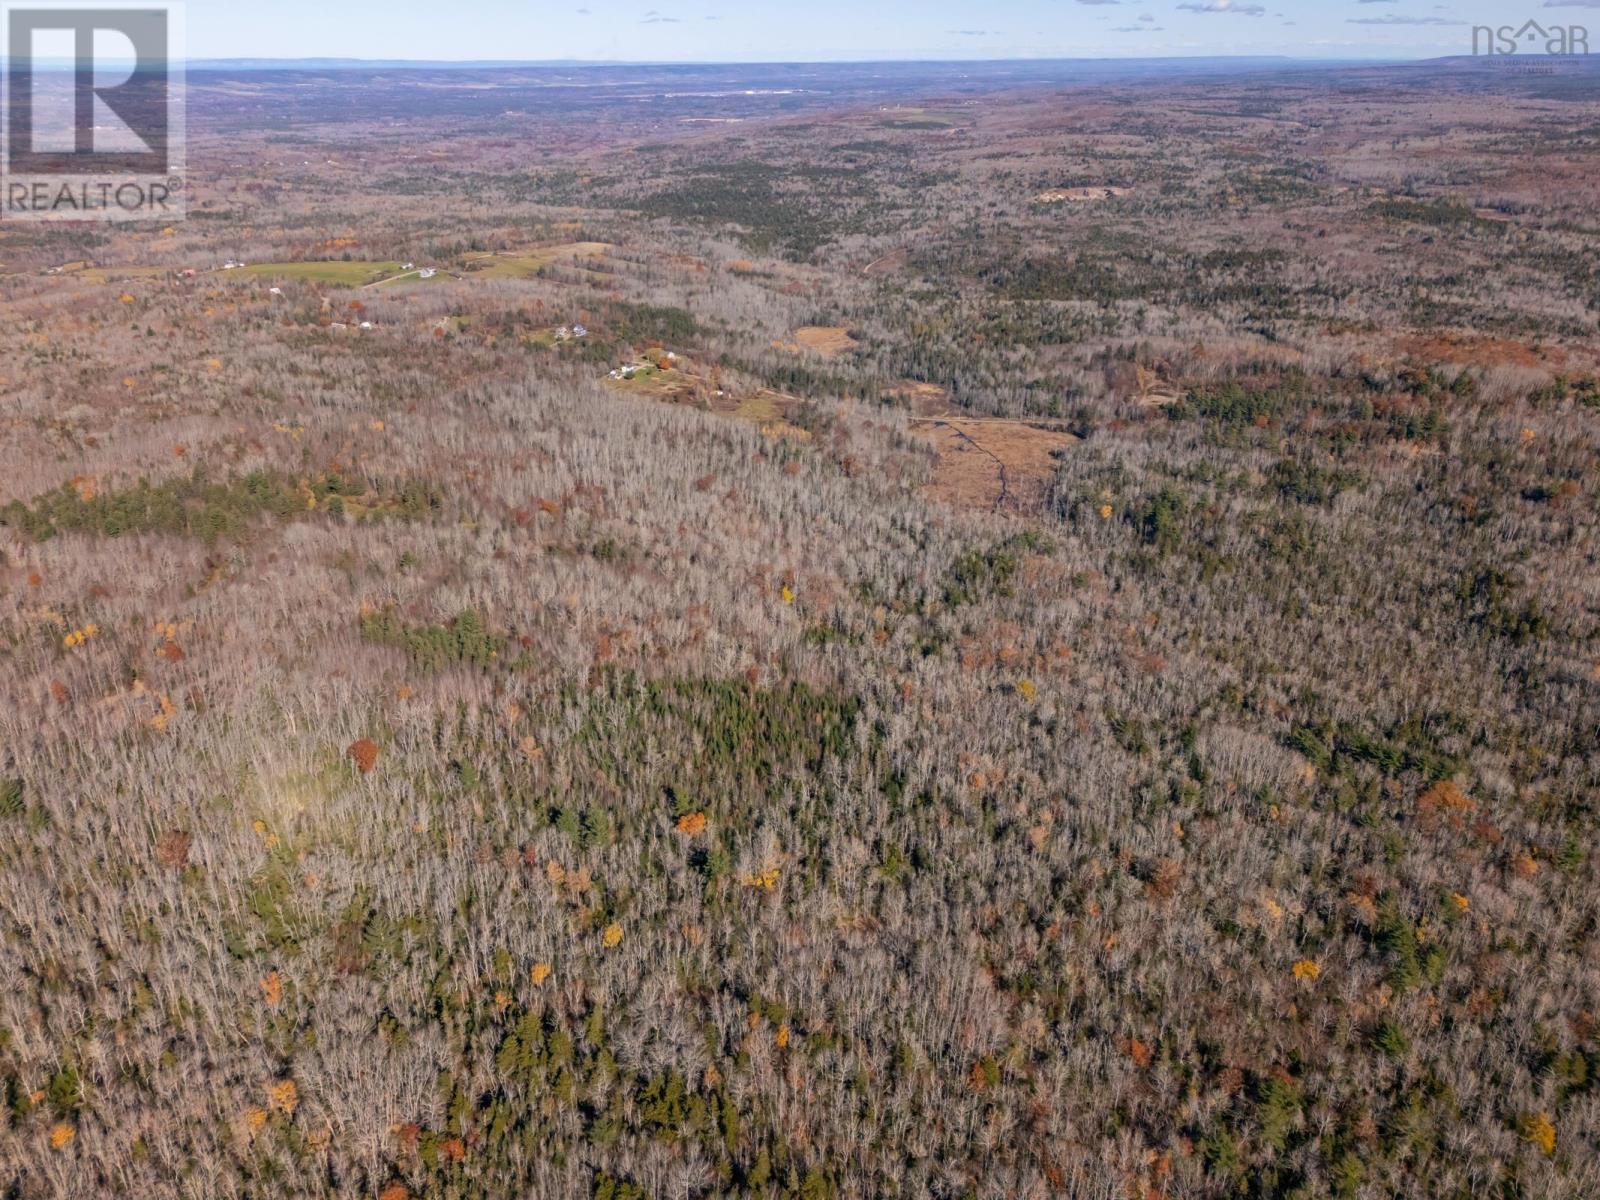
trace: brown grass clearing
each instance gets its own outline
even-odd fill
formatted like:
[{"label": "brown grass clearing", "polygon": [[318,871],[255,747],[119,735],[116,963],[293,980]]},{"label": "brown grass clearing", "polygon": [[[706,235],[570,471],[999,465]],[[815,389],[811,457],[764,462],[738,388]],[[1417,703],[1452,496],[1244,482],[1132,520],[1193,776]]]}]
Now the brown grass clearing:
[{"label": "brown grass clearing", "polygon": [[1132,193],[1133,189],[1128,187],[1095,185],[1082,187],[1049,189],[1034,196],[1034,202],[1043,204],[1080,203],[1090,202],[1120,197]]},{"label": "brown grass clearing", "polygon": [[884,390],[884,395],[904,403],[915,417],[926,418],[944,417],[952,412],[953,406],[947,390],[935,384],[912,380],[902,380]]},{"label": "brown grass clearing", "polygon": [[1031,512],[1044,502],[1056,467],[1056,454],[1074,445],[1079,440],[1070,433],[1040,428],[1019,420],[953,418],[914,421],[912,431],[932,442],[936,455],[933,478],[924,491],[929,497],[952,506],[994,511]]},{"label": "brown grass clearing", "polygon": [[1396,353],[1427,361],[1488,369],[1505,366],[1532,368],[1563,367],[1570,357],[1564,349],[1554,346],[1531,346],[1525,343],[1493,336],[1446,333],[1437,335],[1412,334],[1396,339]]},{"label": "brown grass clearing", "polygon": [[838,326],[806,326],[796,330],[795,339],[799,346],[827,358],[833,358],[856,348],[859,344],[846,327]]}]

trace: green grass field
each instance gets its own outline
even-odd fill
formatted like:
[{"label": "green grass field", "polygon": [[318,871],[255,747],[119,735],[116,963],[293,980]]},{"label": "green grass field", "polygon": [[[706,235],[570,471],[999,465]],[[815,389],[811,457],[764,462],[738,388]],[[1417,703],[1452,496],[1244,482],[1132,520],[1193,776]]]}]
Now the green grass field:
[{"label": "green grass field", "polygon": [[400,286],[414,284],[433,285],[453,281],[459,277],[441,270],[434,275],[424,280],[417,271],[406,272],[376,281],[372,286],[381,287]]},{"label": "green grass field", "polygon": [[319,261],[252,264],[227,273],[350,286],[360,286],[381,281],[400,272],[401,263],[393,262],[358,261]]},{"label": "green grass field", "polygon": [[631,379],[605,379],[605,384],[611,388],[632,393],[659,396],[674,394],[686,387],[692,387],[694,382],[691,377],[675,369],[662,369],[652,365],[647,365],[639,368]]},{"label": "green grass field", "polygon": [[601,256],[611,248],[606,242],[577,242],[530,251],[519,254],[481,254],[468,257],[469,267],[471,275],[486,278],[531,278],[541,270],[557,263]]}]

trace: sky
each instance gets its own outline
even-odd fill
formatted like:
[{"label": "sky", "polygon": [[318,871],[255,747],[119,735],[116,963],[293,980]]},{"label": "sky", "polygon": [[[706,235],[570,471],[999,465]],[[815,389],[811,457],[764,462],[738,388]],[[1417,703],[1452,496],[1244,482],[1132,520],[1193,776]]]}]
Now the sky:
[{"label": "sky", "polygon": [[794,61],[1064,57],[1154,57],[1208,55],[1284,55],[1320,58],[1418,58],[1471,52],[1473,26],[1521,25],[1526,21],[1592,28],[1600,50],[1600,0],[1138,0],[512,0],[187,0],[188,43],[191,58],[251,57],[467,60]]}]

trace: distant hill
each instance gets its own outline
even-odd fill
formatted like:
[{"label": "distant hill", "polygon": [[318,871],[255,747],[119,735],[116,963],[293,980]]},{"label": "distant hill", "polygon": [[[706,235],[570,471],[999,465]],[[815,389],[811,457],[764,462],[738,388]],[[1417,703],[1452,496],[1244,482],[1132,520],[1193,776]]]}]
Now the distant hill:
[{"label": "distant hill", "polygon": [[261,58],[192,59],[187,65],[192,70],[242,71],[349,70],[378,70],[412,69],[423,70],[480,70],[526,68],[567,68],[624,65],[619,61],[593,60],[475,60],[469,61],[332,58],[276,59]]}]

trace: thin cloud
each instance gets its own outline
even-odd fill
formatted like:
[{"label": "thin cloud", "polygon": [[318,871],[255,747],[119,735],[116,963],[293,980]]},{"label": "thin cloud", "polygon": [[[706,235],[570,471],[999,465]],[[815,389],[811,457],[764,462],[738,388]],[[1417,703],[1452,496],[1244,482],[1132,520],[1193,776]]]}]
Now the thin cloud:
[{"label": "thin cloud", "polygon": [[1259,17],[1265,14],[1264,6],[1257,4],[1237,4],[1230,0],[1190,0],[1190,2],[1179,4],[1177,9],[1203,14],[1229,14]]},{"label": "thin cloud", "polygon": [[1464,26],[1469,23],[1462,20],[1437,17],[1423,17],[1386,14],[1380,17],[1347,18],[1347,23],[1372,26]]}]

